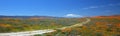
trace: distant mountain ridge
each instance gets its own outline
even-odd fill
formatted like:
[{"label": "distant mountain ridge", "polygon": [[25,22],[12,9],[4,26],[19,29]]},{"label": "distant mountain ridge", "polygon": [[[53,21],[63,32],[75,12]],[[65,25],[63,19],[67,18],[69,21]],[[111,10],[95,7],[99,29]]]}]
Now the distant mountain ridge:
[{"label": "distant mountain ridge", "polygon": [[59,17],[47,16],[4,16],[0,15],[0,18],[20,18],[24,19],[31,18],[62,18],[64,17]]},{"label": "distant mountain ridge", "polygon": [[[0,15],[0,18],[20,18],[24,19],[33,18],[41,18],[45,19],[48,18],[46,19],[55,18],[70,18],[68,17],[59,17],[47,16],[8,16]],[[111,15],[109,16],[93,16],[93,18],[98,18],[111,17],[120,17],[120,15]]]},{"label": "distant mountain ridge", "polygon": [[[53,18],[51,19],[55,18],[57,19],[60,18],[72,18],[70,17],[59,17],[47,16],[8,16],[0,15],[0,18],[20,18],[24,19],[33,18],[41,18],[46,19],[46,18],[48,19]],[[80,17],[71,17],[74,18],[82,18]]]},{"label": "distant mountain ridge", "polygon": [[120,15],[111,15],[109,16],[92,16],[95,18],[107,18],[107,17],[109,18],[112,17],[110,18],[115,17],[120,17]]}]

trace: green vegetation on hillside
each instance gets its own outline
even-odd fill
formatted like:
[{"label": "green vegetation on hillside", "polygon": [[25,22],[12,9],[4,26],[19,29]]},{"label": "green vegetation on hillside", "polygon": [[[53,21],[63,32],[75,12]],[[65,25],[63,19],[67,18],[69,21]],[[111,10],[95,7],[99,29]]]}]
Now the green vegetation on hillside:
[{"label": "green vegetation on hillside", "polygon": [[26,19],[12,18],[1,18],[0,21],[0,31],[1,33],[6,32],[12,32],[25,31],[37,30],[46,29],[53,29],[62,27],[67,26],[73,25],[74,24],[79,23],[84,21],[84,18],[63,18],[55,19],[51,19],[37,18],[32,18]]},{"label": "green vegetation on hillside", "polygon": [[[91,21],[88,23],[83,25],[83,26],[71,28],[61,29],[63,30],[57,30],[54,32],[43,34],[41,35],[37,34],[40,36],[44,36],[42,35],[47,36],[120,36],[120,17],[105,17],[101,18],[89,18]],[[35,36],[37,36],[36,34]]]}]

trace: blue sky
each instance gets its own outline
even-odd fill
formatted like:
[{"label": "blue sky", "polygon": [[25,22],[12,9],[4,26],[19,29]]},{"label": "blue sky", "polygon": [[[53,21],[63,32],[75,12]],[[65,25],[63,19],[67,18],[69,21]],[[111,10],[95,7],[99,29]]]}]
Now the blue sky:
[{"label": "blue sky", "polygon": [[33,15],[42,16],[56,16],[60,17],[67,16],[72,16],[76,17],[81,16],[92,16],[107,15],[115,15],[120,14],[120,0],[0,0],[0,15],[4,15],[17,16],[35,16]]}]

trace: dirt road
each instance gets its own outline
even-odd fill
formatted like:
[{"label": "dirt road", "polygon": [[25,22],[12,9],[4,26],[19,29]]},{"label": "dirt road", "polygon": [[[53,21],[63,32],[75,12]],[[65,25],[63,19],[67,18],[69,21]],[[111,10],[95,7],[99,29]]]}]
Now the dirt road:
[{"label": "dirt road", "polygon": [[[29,31],[21,32],[17,32],[5,33],[0,33],[0,36],[32,36],[36,34],[42,34],[52,32],[56,31],[53,29],[47,29],[45,30],[41,30]],[[60,28],[57,29],[59,29],[72,28],[73,27],[82,26],[82,25],[87,23],[90,22],[90,19],[86,18],[86,21],[84,22],[73,25]]]}]

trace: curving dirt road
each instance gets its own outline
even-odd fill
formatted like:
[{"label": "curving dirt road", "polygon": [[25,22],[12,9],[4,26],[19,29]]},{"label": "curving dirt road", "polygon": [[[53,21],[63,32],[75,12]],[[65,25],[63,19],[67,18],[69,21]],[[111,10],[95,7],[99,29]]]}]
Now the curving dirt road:
[{"label": "curving dirt road", "polygon": [[39,30],[31,31],[21,32],[17,32],[5,33],[0,33],[0,36],[31,36],[37,34],[41,34],[50,32],[54,32],[56,30],[51,29],[47,29],[45,30]]},{"label": "curving dirt road", "polygon": [[[52,32],[56,31],[53,29],[47,29],[45,30],[41,30],[29,31],[21,32],[17,32],[5,33],[0,33],[0,36],[32,36],[36,34],[42,34]],[[79,26],[83,26],[82,25],[87,23],[90,22],[90,19],[86,18],[87,20],[84,22],[73,25],[65,27],[59,28],[57,29],[62,29],[75,27]]]},{"label": "curving dirt road", "polygon": [[79,27],[77,26],[82,26],[82,25],[87,23],[90,22],[90,19],[86,18],[86,21],[81,23],[78,23],[74,25],[64,27],[60,28],[57,29],[60,29],[70,28]]}]

